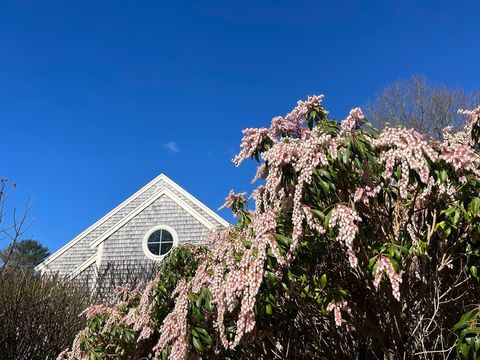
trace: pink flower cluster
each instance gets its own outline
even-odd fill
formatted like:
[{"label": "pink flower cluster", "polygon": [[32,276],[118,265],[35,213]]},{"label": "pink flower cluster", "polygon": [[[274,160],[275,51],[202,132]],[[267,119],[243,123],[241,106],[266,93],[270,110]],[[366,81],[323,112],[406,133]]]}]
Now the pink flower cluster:
[{"label": "pink flower cluster", "polygon": [[392,288],[392,293],[395,298],[400,302],[400,284],[402,281],[401,275],[395,272],[392,264],[388,258],[382,255],[380,255],[375,265],[376,267],[374,282],[373,282],[375,287],[378,288],[384,272],[385,271],[390,281]]},{"label": "pink flower cluster", "polygon": [[365,122],[365,117],[363,111],[358,107],[353,109],[352,109],[346,119],[342,122],[341,127],[341,135],[348,133],[350,133]]},{"label": "pink flower cluster", "polygon": [[480,106],[472,110],[460,109],[459,108],[458,113],[466,116],[467,120],[465,124],[465,130],[469,133],[471,132],[475,124],[479,121],[480,117]]},{"label": "pink flower cluster", "polygon": [[452,166],[460,180],[464,183],[466,182],[465,174],[469,172],[474,173],[478,178],[480,175],[480,170],[478,170],[478,166],[480,163],[480,157],[471,147],[462,145],[455,146],[443,146],[441,150],[440,158]]},{"label": "pink flower cluster", "polygon": [[292,122],[304,123],[306,115],[314,108],[320,106],[323,100],[324,95],[315,95],[313,96],[308,96],[306,101],[299,100],[296,107],[288,115],[284,118]]},{"label": "pink flower cluster", "polygon": [[173,360],[183,360],[187,359],[188,355],[187,330],[187,318],[189,302],[188,296],[189,292],[189,285],[185,279],[181,279],[178,283],[172,295],[174,297],[176,296],[175,308],[165,318],[160,329],[161,335],[158,342],[152,350],[156,352],[155,356],[161,358],[162,349],[168,344],[172,344],[169,358]]},{"label": "pink flower cluster", "polygon": [[[214,252],[214,263],[210,288],[213,300],[217,307],[217,318],[215,325],[221,337],[223,345],[227,348],[233,348],[237,346],[244,334],[252,331],[255,325],[255,317],[254,308],[257,294],[263,280],[267,246],[271,248],[278,261],[284,263],[283,259],[273,236],[276,226],[276,213],[271,210],[255,214],[249,227],[241,232],[236,234],[240,240],[240,244],[234,239],[232,245],[231,232],[223,232],[224,237],[216,240],[221,244],[215,244],[216,248],[220,247],[219,252]],[[236,325],[236,334],[233,341],[228,341],[225,335],[224,321],[226,314],[234,312],[239,307],[239,313]],[[242,256],[239,261],[235,260],[235,256],[241,252]],[[244,242],[250,243],[246,248]]]},{"label": "pink flower cluster", "polygon": [[374,198],[382,189],[382,185],[380,184],[372,188],[372,187],[368,186],[368,185],[363,188],[357,188],[354,194],[353,200],[356,202],[362,201],[365,205],[367,205],[370,198]]},{"label": "pink flower cluster", "polygon": [[380,134],[379,138],[373,141],[374,146],[382,151],[380,161],[385,162],[385,170],[383,175],[386,180],[393,180],[393,176],[395,165],[401,165],[401,178],[398,185],[401,198],[406,199],[408,192],[408,187],[410,171],[414,171],[419,175],[420,179],[424,184],[428,185],[434,183],[433,179],[430,175],[430,171],[427,158],[435,162],[439,155],[421,134],[412,129],[408,130],[403,128],[387,128]]},{"label": "pink flower cluster", "polygon": [[351,267],[354,268],[358,265],[358,260],[355,254],[353,247],[353,243],[356,235],[358,231],[358,227],[355,223],[355,221],[361,222],[361,219],[356,212],[352,209],[344,205],[337,205],[332,211],[331,217],[329,221],[329,226],[333,228],[338,225],[338,231],[337,240],[341,243],[346,247],[349,260]]},{"label": "pink flower cluster", "polygon": [[228,196],[226,197],[225,202],[218,210],[225,208],[233,209],[232,210],[235,217],[239,215],[236,209],[235,210],[235,205],[242,205],[247,203],[246,194],[246,192],[244,192],[236,194],[231,189],[230,192]]},{"label": "pink flower cluster", "polygon": [[241,144],[241,150],[239,154],[233,158],[233,162],[237,167],[246,159],[252,156],[256,150],[260,150],[261,144],[268,139],[273,142],[277,141],[279,137],[288,136],[294,134],[301,138],[309,137],[310,133],[309,129],[302,126],[306,121],[306,117],[309,111],[315,108],[320,108],[323,99],[323,95],[317,96],[309,96],[306,101],[298,101],[297,105],[292,112],[283,117],[279,116],[273,118],[271,124],[270,128],[248,128],[243,130],[243,136]]},{"label": "pink flower cluster", "polygon": [[463,131],[457,131],[451,126],[447,126],[442,130],[443,140],[443,145],[448,146],[469,146],[470,142],[469,134],[467,132]]},{"label": "pink flower cluster", "polygon": [[107,307],[101,304],[98,305],[94,304],[95,305],[90,305],[87,309],[83,311],[80,315],[85,315],[88,321],[89,320],[90,320],[99,314],[106,312],[108,309]]},{"label": "pink flower cluster", "polygon": [[[139,332],[139,336],[136,340],[139,342],[144,339],[148,339],[153,333],[154,329],[154,325],[152,320],[152,316],[154,305],[154,301],[152,301],[152,293],[153,289],[158,282],[158,278],[148,283],[144,290],[141,294],[140,300],[138,306],[131,309],[123,321],[127,326],[131,326],[133,330]],[[138,291],[138,287],[134,290]]]},{"label": "pink flower cluster", "polygon": [[263,128],[258,129],[254,128],[248,128],[243,130],[243,136],[241,146],[242,150],[238,155],[234,157],[233,162],[237,167],[246,159],[252,156],[256,152],[254,151],[260,150],[262,144],[264,140],[268,138],[269,129]]},{"label": "pink flower cluster", "polygon": [[341,312],[342,310],[347,311],[348,314],[351,314],[351,310],[345,300],[341,300],[343,301],[333,301],[328,304],[326,310],[329,311],[333,311],[334,313],[334,320],[337,327],[340,327],[345,320],[343,320]]}]

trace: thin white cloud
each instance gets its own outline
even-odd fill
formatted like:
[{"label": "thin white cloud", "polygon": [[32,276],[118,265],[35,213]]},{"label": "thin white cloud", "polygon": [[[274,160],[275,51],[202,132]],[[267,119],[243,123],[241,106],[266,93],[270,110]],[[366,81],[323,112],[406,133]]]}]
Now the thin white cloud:
[{"label": "thin white cloud", "polygon": [[163,147],[172,153],[179,153],[180,151],[176,142],[174,141],[169,141],[165,143],[164,142]]}]

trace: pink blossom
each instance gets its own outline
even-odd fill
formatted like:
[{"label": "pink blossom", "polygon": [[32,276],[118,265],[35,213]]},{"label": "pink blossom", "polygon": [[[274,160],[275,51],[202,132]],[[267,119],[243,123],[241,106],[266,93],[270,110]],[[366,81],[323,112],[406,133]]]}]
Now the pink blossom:
[{"label": "pink blossom", "polygon": [[297,106],[285,117],[287,120],[294,121],[302,123],[305,122],[305,117],[309,111],[310,111],[315,107],[319,107],[323,101],[324,95],[318,95],[316,96],[309,96],[305,102],[301,100],[297,102]]},{"label": "pink blossom", "polygon": [[328,304],[326,310],[329,311],[333,311],[334,313],[334,320],[337,327],[340,327],[345,321],[342,317],[341,311],[343,310],[350,314],[351,314],[351,310],[345,300],[341,300],[343,301],[333,301]]},{"label": "pink blossom", "polygon": [[355,223],[355,221],[359,222],[362,220],[356,212],[356,211],[344,205],[338,205],[332,210],[332,214],[329,221],[329,226],[334,227],[338,225],[338,229],[337,240],[345,246],[347,250],[347,253],[351,267],[353,268],[357,266],[358,260],[354,252],[353,245],[354,240],[356,235],[358,231],[358,227]]},{"label": "pink blossom", "polygon": [[227,197],[226,196],[225,202],[218,210],[225,208],[233,209],[232,210],[235,217],[238,217],[239,215],[237,207],[239,206],[241,207],[245,204],[247,203],[246,194],[246,192],[235,194],[232,189]]},{"label": "pink blossom", "polygon": [[346,119],[342,122],[341,127],[341,135],[345,134],[350,133],[365,122],[365,117],[361,109],[362,108],[357,107],[357,108],[352,109]]},{"label": "pink blossom", "polygon": [[97,304],[99,305],[90,305],[87,309],[83,311],[80,315],[85,315],[88,320],[90,320],[96,316],[97,315],[105,312],[109,309],[108,308],[101,304]]},{"label": "pink blossom", "polygon": [[169,358],[173,360],[182,360],[186,359],[188,354],[187,331],[187,317],[189,300],[188,299],[188,285],[186,280],[182,279],[178,283],[172,295],[177,296],[174,309],[164,319],[160,329],[161,336],[158,342],[152,350],[156,352],[156,356],[161,357],[161,351],[167,344],[171,343],[172,345]]},{"label": "pink blossom", "polygon": [[380,159],[385,165],[385,170],[383,175],[386,180],[393,180],[394,166],[399,165],[401,169],[401,178],[398,184],[401,199],[407,199],[410,171],[414,171],[418,174],[421,181],[427,185],[435,182],[430,175],[430,170],[427,158],[434,162],[438,158],[438,154],[435,150],[424,138],[421,134],[412,129],[408,130],[403,128],[387,128],[380,134],[379,138],[373,141],[374,146],[381,151]]},{"label": "pink blossom", "polygon": [[268,139],[269,135],[269,129],[264,128],[256,129],[252,128],[248,128],[243,130],[243,134],[244,134],[241,145],[241,149],[242,149],[238,155],[234,157],[233,162],[237,167],[246,159],[252,156],[256,151],[260,149],[261,145],[265,139]]},{"label": "pink blossom", "polygon": [[466,131],[470,133],[480,117],[480,106],[472,110],[459,109],[458,112],[460,114],[465,115],[467,119],[464,127]]},{"label": "pink blossom", "polygon": [[374,280],[374,287],[378,288],[384,272],[385,271],[390,281],[392,288],[392,293],[395,298],[400,302],[400,284],[402,281],[401,275],[396,273],[394,269],[392,264],[388,258],[380,254],[376,263],[376,268]]}]

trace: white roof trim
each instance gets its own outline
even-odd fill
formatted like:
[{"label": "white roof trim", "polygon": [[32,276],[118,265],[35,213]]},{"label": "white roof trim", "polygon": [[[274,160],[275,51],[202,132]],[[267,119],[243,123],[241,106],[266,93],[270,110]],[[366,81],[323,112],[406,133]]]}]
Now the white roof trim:
[{"label": "white roof trim", "polygon": [[128,215],[105,232],[89,245],[92,249],[99,245],[114,233],[126,224],[142,211],[145,209],[162,196],[164,195],[168,197],[181,207],[202,224],[209,229],[213,229],[217,227],[189,205],[182,200],[177,195],[167,188],[165,188],[160,191],[156,193],[148,199]]},{"label": "white roof trim", "polygon": [[50,256],[35,268],[36,271],[40,271],[44,268],[51,262],[57,258],[67,250],[73,246],[77,243],[83,238],[87,235],[105,222],[121,210],[139,196],[141,195],[158,182],[163,179],[165,175],[161,174],[158,176],[128,198],[119,205],[97,221],[92,225],[82,232],[69,242]]},{"label": "white roof trim", "polygon": [[177,191],[186,198],[196,205],[202,210],[209,215],[218,222],[225,227],[231,226],[230,224],[216,213],[209,208],[204,204],[194,197],[165,175],[161,174],[159,177],[164,180],[167,184]]},{"label": "white roof trim", "polygon": [[97,254],[95,254],[90,257],[72,272],[68,275],[68,279],[70,280],[76,277],[91,265],[94,264],[97,258]]}]

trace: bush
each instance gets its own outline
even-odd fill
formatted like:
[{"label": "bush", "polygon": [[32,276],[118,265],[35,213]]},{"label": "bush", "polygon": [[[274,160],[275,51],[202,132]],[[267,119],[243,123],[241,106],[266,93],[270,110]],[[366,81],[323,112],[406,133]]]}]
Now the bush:
[{"label": "bush", "polygon": [[36,360],[55,359],[60,352],[73,341],[76,333],[84,326],[85,318],[78,315],[88,306],[90,299],[89,290],[55,276],[39,276],[30,271],[6,267],[0,270],[0,355],[2,359],[9,360]]},{"label": "bush", "polygon": [[142,292],[124,290],[112,306],[92,306],[87,311],[87,327],[76,336],[72,351],[62,354],[69,359],[137,358],[174,359],[216,358],[237,359],[275,358],[317,359],[360,358],[408,359],[455,358],[480,358],[480,338],[478,308],[480,252],[480,109],[462,112],[467,118],[463,133],[445,129],[443,141],[431,139],[411,129],[395,127],[378,132],[367,124],[361,109],[355,107],[341,124],[328,118],[319,95],[301,101],[288,116],[274,118],[269,128],[245,129],[241,153],[233,160],[237,165],[250,157],[260,162],[255,178],[264,181],[252,194],[256,208],[248,210],[245,194],[230,193],[225,204],[239,219],[237,225],[212,233],[209,250],[182,249],[168,257],[159,274]]}]

